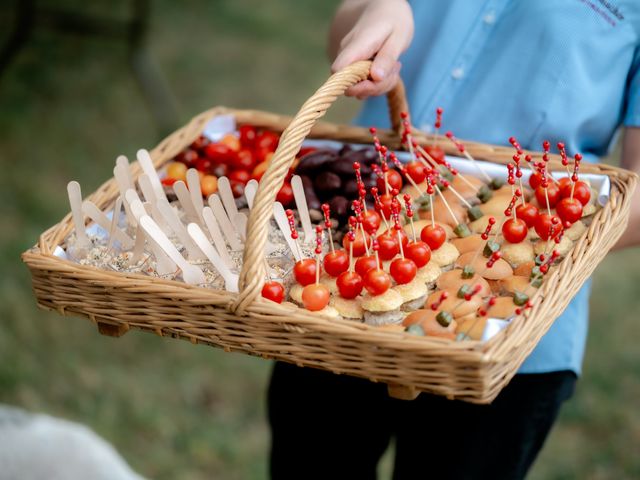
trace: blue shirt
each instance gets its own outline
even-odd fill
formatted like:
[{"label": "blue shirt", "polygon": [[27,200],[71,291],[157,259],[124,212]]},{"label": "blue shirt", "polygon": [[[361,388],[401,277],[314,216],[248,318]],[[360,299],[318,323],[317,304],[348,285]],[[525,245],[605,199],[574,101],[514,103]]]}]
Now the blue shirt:
[{"label": "blue shirt", "polygon": [[[437,106],[444,107],[443,127],[454,132],[458,138],[508,145],[508,138],[513,134],[525,149],[540,150],[544,139],[554,144],[564,141],[570,154],[581,152],[590,161],[607,154],[619,125],[640,126],[640,0],[416,0],[411,2],[415,19],[415,35],[411,46],[401,59],[403,66],[401,74],[406,86],[413,123],[424,130],[430,131]],[[537,373],[564,370],[580,373],[587,333],[589,284],[572,301],[521,367],[520,373]],[[389,125],[384,98],[374,98],[367,101],[357,121],[363,125]]]}]

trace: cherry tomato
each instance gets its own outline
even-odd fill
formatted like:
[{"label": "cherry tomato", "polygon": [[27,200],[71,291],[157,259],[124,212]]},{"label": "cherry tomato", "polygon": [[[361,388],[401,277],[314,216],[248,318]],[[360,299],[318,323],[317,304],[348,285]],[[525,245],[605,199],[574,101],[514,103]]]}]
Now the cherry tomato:
[{"label": "cherry tomato", "polygon": [[353,272],[345,271],[337,277],[336,283],[340,296],[347,299],[352,299],[358,296],[363,291],[363,280],[360,274]]},{"label": "cherry tomato", "polygon": [[404,253],[407,258],[411,259],[415,263],[418,268],[425,266],[430,260],[431,256],[431,250],[427,243],[419,240],[410,242],[404,247]]},{"label": "cherry tomato", "polygon": [[292,187],[290,183],[285,181],[284,185],[280,189],[277,195],[276,200],[281,203],[285,208],[292,203],[294,199],[293,191]]},{"label": "cherry tomato", "polygon": [[380,197],[380,202],[382,205],[382,212],[376,205],[376,210],[380,213],[384,215],[385,218],[389,219],[391,215],[392,208],[392,204],[393,196],[390,194],[381,194]]},{"label": "cherry tomato", "polygon": [[530,175],[529,180],[529,184],[533,190],[535,190],[540,186],[541,182],[541,175],[537,172],[535,172]]},{"label": "cherry tomato", "polygon": [[[386,179],[390,190],[395,188],[399,191],[402,189],[403,183],[402,177],[400,173],[393,169],[389,169],[386,175]],[[377,178],[377,185],[380,192],[386,192],[386,187],[383,178]]]},{"label": "cherry tomato", "polygon": [[447,236],[445,231],[442,226],[436,224],[434,225],[428,225],[423,228],[420,236],[423,241],[428,244],[431,250],[436,250],[442,246],[446,240]]},{"label": "cherry tomato", "polygon": [[229,169],[228,165],[224,164],[218,164],[212,166],[209,171],[214,175],[218,177],[225,176],[227,176]]},{"label": "cherry tomato", "polygon": [[363,278],[367,272],[372,269],[376,268],[380,268],[380,265],[376,262],[376,258],[373,254],[369,256],[363,256],[359,258],[355,263],[355,269],[358,274]]},{"label": "cherry tomato", "polygon": [[445,152],[441,147],[433,145],[424,146],[424,150],[439,164],[444,164],[445,158]]},{"label": "cherry tomato", "polygon": [[210,140],[206,137],[202,135],[195,140],[194,140],[190,146],[190,148],[194,149],[199,151],[203,149],[206,145],[210,143]]},{"label": "cherry tomato", "polygon": [[517,217],[525,221],[525,222],[529,228],[534,228],[535,224],[538,214],[538,209],[533,205],[529,203],[519,204],[516,209],[516,213]]},{"label": "cherry tomato", "polygon": [[211,172],[213,168],[213,162],[209,159],[204,157],[200,157],[195,163],[195,168],[199,171],[205,173],[211,173]]},{"label": "cherry tomato", "polygon": [[253,169],[251,176],[251,178],[260,181],[260,180],[264,174],[270,162],[264,161],[260,163]]},{"label": "cherry tomato", "polygon": [[232,150],[236,152],[240,150],[241,146],[240,144],[240,140],[235,135],[231,134],[226,134],[221,138],[220,143],[226,145]]},{"label": "cherry tomato", "polygon": [[[363,238],[363,234],[361,230],[357,230],[355,236],[355,240],[353,243],[353,257],[359,257],[365,254],[366,250],[365,245],[365,239],[368,244],[369,242],[369,236],[367,233]],[[343,238],[343,246],[348,253],[350,250],[350,241],[347,234]]]},{"label": "cherry tomato", "polygon": [[302,301],[305,308],[310,311],[320,311],[328,305],[330,297],[330,293],[327,287],[321,284],[311,284],[306,286],[305,286],[302,292]]},{"label": "cherry tomato", "polygon": [[256,165],[256,164],[252,150],[245,148],[243,148],[238,151],[238,158],[235,164],[230,167],[237,169],[243,170],[252,171]]},{"label": "cherry tomato", "polygon": [[228,174],[228,177],[230,181],[236,181],[242,183],[244,186],[251,178],[251,174],[246,170],[234,170]]},{"label": "cherry tomato", "polygon": [[316,279],[316,261],[310,258],[306,258],[299,261],[294,265],[294,277],[298,283],[304,286],[314,283]]},{"label": "cherry tomato", "polygon": [[281,283],[274,281],[269,281],[264,284],[261,293],[262,297],[266,298],[279,304],[283,301],[285,295],[285,291],[284,287]]},{"label": "cherry tomato", "polygon": [[371,295],[380,295],[386,292],[391,286],[391,276],[381,269],[370,269],[365,275],[363,279],[364,287]]},{"label": "cherry tomato", "polygon": [[[535,229],[541,239],[546,241],[550,238],[555,238],[563,229],[562,225],[561,220],[557,215],[549,215],[545,213],[540,213],[536,222]],[[553,231],[550,229],[553,225]]]},{"label": "cherry tomato", "polygon": [[583,210],[583,205],[578,199],[574,198],[566,197],[559,201],[556,206],[556,210],[557,214],[564,223],[568,222],[568,223],[572,224],[579,220],[582,216]]},{"label": "cherry tomato", "polygon": [[410,259],[406,258],[397,258],[391,263],[390,268],[390,273],[393,278],[397,284],[406,284],[412,281],[415,277],[417,273],[417,267],[415,263]]},{"label": "cherry tomato", "polygon": [[324,270],[331,276],[336,277],[346,271],[349,267],[349,255],[343,250],[336,250],[326,254],[323,261]]},{"label": "cherry tomato", "polygon": [[239,127],[239,137],[241,145],[246,148],[254,148],[255,142],[257,135],[257,131],[255,127],[250,125],[243,125]]},{"label": "cherry tomato", "polygon": [[211,143],[205,146],[204,151],[205,155],[214,163],[222,163],[232,165],[237,161],[237,153],[228,146],[222,143]]},{"label": "cherry tomato", "polygon": [[278,145],[279,139],[279,135],[273,132],[269,131],[263,131],[257,135],[254,146],[256,150],[260,149],[264,149],[270,152],[274,152]]},{"label": "cherry tomato", "polygon": [[217,192],[218,188],[218,180],[216,176],[210,175],[205,175],[201,178],[200,183],[202,193],[205,197],[209,197],[212,194]]},{"label": "cherry tomato", "polygon": [[184,163],[177,162],[173,162],[168,165],[166,171],[167,177],[176,180],[180,180],[185,181],[186,177],[187,167]]},{"label": "cherry tomato", "polygon": [[520,243],[526,238],[528,231],[527,225],[525,221],[519,218],[511,218],[503,223],[502,230],[503,235],[506,241],[510,243]]},{"label": "cherry tomato", "polygon": [[[575,185],[573,194],[573,198],[578,200],[583,206],[589,202],[591,194],[589,186],[583,181],[578,181]],[[564,186],[561,191],[562,198],[571,198],[571,184]]]},{"label": "cherry tomato", "polygon": [[561,194],[563,198],[569,195],[565,195],[565,190],[568,185],[569,189],[569,194],[570,194],[571,182],[570,178],[568,177],[562,177],[558,182],[558,187],[560,188]]},{"label": "cherry tomato", "polygon": [[419,162],[415,162],[411,162],[406,166],[408,174],[415,183],[418,184],[424,181],[426,177],[425,167]]},{"label": "cherry tomato", "polygon": [[376,232],[379,228],[382,220],[379,213],[369,208],[366,212],[363,212],[363,226],[366,232]]},{"label": "cherry tomato", "polygon": [[535,191],[535,196],[538,202],[541,207],[546,208],[547,206],[547,195],[549,202],[549,207],[554,208],[557,203],[560,199],[560,190],[558,186],[553,182],[549,182],[546,195],[545,194],[545,189],[540,185]]},{"label": "cherry tomato", "polygon": [[398,237],[391,232],[387,231],[378,237],[379,249],[378,253],[381,260],[389,260],[395,257],[399,252],[399,242]]},{"label": "cherry tomato", "polygon": [[236,181],[230,181],[230,185],[234,198],[238,198],[242,196],[244,194],[244,190],[245,186],[243,183]]},{"label": "cherry tomato", "polygon": [[176,161],[183,163],[189,168],[194,167],[198,159],[198,154],[195,150],[191,149],[187,149],[182,152],[178,153],[175,158]]}]

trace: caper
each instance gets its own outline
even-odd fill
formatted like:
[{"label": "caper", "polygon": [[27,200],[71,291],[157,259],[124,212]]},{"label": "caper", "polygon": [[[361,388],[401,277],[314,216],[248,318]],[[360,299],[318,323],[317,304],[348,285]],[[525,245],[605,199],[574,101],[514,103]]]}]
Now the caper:
[{"label": "caper", "polygon": [[466,294],[470,293],[471,289],[469,285],[467,284],[463,284],[459,289],[457,293],[457,297],[462,299],[464,298]]},{"label": "caper", "polygon": [[467,334],[463,332],[459,332],[456,337],[456,341],[464,341],[471,340],[471,337]]}]

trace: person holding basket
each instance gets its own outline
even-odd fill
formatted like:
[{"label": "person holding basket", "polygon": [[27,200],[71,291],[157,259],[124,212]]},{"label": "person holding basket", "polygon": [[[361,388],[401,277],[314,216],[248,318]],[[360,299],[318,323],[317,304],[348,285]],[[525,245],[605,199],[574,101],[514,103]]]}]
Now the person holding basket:
[{"label": "person holding basket", "polygon": [[[427,131],[438,106],[445,110],[444,124],[460,138],[493,144],[509,145],[508,138],[514,135],[525,149],[540,150],[543,141],[564,142],[569,152],[581,153],[586,161],[595,161],[608,153],[619,131],[623,134],[622,167],[640,173],[640,3],[633,0],[540,0],[533,2],[510,0],[454,0],[443,2],[420,0],[344,0],[338,9],[330,30],[329,51],[335,72],[357,61],[374,58],[370,78],[348,89],[347,94],[367,101],[355,122],[363,126],[389,126],[385,95],[401,77],[405,84],[413,124]],[[476,405],[423,393],[414,402],[389,398],[385,385],[277,362],[268,394],[270,424],[272,432],[271,472],[272,478],[375,478],[378,462],[391,440],[395,439],[394,479],[420,478],[457,479],[523,479],[543,445],[563,403],[570,398],[581,369],[587,335],[589,287],[588,281],[532,352],[510,383],[490,405]],[[636,191],[628,227],[616,248],[640,245],[640,194]]]}]

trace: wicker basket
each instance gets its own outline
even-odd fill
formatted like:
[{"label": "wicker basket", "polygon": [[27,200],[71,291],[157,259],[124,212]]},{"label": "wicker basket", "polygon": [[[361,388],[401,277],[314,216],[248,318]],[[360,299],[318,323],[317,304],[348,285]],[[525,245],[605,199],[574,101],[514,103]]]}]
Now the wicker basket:
[{"label": "wicker basket", "polygon": [[[202,113],[160,143],[150,154],[157,166],[161,166],[196,138],[210,119],[221,114],[233,114],[239,124],[248,123],[282,132],[279,146],[260,184],[248,224],[247,243],[253,247],[246,250],[238,294],[195,287],[180,282],[101,270],[58,258],[51,253],[73,229],[70,215],[41,235],[38,244],[21,256],[32,272],[33,286],[39,307],[66,315],[87,317],[106,335],[119,336],[134,328],[254,355],[387,383],[391,394],[401,398],[414,398],[421,390],[476,403],[489,403],[516,372],[520,365],[625,229],[632,192],[638,178],[634,174],[611,166],[592,164],[583,166],[582,171],[609,175],[612,187],[609,201],[597,214],[589,229],[575,244],[573,250],[546,280],[533,298],[534,307],[487,342],[470,341],[456,342],[381,330],[354,322],[324,319],[305,310],[264,301],[260,296],[261,280],[264,276],[263,252],[273,201],[294,157],[305,137],[369,143],[370,137],[366,129],[316,122],[347,88],[368,76],[370,62],[359,62],[332,76],[305,104],[293,119],[264,112],[217,107]],[[399,112],[407,108],[403,89],[400,85],[388,95],[393,129],[379,133],[381,140],[392,147],[399,147]],[[468,151],[476,158],[501,163],[509,162],[512,149],[467,142]],[[118,194],[116,183],[112,178],[89,197],[102,209],[112,206]],[[440,145],[450,154],[456,154],[445,139]],[[135,179],[142,171],[135,163],[131,170]],[[427,138],[417,133],[417,142],[425,142]],[[552,166],[561,166],[557,158],[552,158]]]}]

